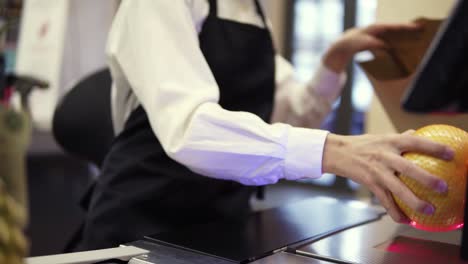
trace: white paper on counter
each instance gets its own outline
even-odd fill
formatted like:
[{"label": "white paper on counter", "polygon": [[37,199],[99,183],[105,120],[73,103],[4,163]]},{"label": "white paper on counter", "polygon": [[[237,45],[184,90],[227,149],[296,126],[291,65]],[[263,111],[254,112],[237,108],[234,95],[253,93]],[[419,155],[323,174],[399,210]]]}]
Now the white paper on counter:
[{"label": "white paper on counter", "polygon": [[124,247],[120,247],[100,250],[88,251],[74,253],[54,255],[46,256],[26,258],[25,264],[90,264],[107,260],[112,259],[119,259],[123,261],[129,261],[131,258],[149,253],[149,251],[135,247],[131,246],[126,246]]}]

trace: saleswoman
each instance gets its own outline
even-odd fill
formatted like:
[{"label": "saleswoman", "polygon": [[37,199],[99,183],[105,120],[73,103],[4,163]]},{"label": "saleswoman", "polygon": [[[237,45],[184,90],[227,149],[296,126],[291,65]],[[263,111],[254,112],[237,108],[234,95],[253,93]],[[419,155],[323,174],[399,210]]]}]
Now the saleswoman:
[{"label": "saleswoman", "polygon": [[395,193],[411,207],[431,215],[436,208],[417,197],[395,176],[395,172],[401,172],[440,192],[446,192],[446,183],[402,158],[400,154],[406,151],[417,151],[445,159],[453,158],[453,151],[444,146],[408,134],[341,136],[317,128],[331,108],[331,103],[338,97],[346,77],[343,72],[355,53],[363,50],[391,48],[378,36],[385,31],[414,31],[419,29],[417,25],[374,25],[366,28],[349,30],[330,47],[323,57],[322,63],[306,85],[294,80],[292,66],[275,53],[269,28],[269,24],[259,3],[253,0],[123,0],[113,23],[108,43],[109,62],[113,78],[113,122],[117,137],[104,163],[102,172],[93,192],[80,249],[92,249],[110,247],[141,238],[142,236],[198,223],[205,223],[223,218],[240,219],[249,213],[249,199],[255,186],[272,184],[281,179],[319,178],[324,172],[343,176],[368,186],[375,194],[395,221],[403,222],[408,221],[395,205],[390,193]]}]

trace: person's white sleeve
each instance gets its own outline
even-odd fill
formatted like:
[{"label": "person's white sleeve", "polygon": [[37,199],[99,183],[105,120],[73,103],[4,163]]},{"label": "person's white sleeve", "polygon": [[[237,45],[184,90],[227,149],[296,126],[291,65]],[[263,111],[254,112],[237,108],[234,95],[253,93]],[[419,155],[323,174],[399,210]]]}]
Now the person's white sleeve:
[{"label": "person's white sleeve", "polygon": [[324,65],[320,65],[311,81],[306,84],[298,81],[294,78],[294,71],[292,65],[279,55],[276,55],[276,81],[275,104],[272,119],[273,123],[278,122],[287,123],[294,126],[310,128],[318,128],[332,109],[332,105],[341,92],[346,80],[346,74],[342,73],[338,74],[328,69]]},{"label": "person's white sleeve", "polygon": [[271,125],[264,122],[254,114],[243,112],[234,112],[225,110],[218,105],[219,89],[199,46],[198,36],[189,11],[184,1],[151,0],[133,0],[124,2],[126,12],[118,15],[119,29],[112,33],[108,53],[115,65],[113,71],[119,71],[124,74],[148,115],[153,130],[166,152],[170,157],[194,171],[213,178],[232,180],[248,185],[260,185],[274,183],[281,179],[289,179],[293,180],[305,177],[319,177],[322,172],[322,154],[327,131],[297,128],[281,123]]}]

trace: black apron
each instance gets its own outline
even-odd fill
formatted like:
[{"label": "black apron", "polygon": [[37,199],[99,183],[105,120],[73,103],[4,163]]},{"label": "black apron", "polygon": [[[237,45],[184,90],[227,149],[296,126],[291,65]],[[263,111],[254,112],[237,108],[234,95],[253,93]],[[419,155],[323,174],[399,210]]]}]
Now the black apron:
[{"label": "black apron", "polygon": [[[250,210],[249,201],[254,189],[232,181],[212,179],[195,173],[167,156],[150,126],[145,110],[141,106],[133,111],[126,123],[124,129],[117,137],[104,162],[102,172],[93,191],[79,250],[105,248],[140,239],[144,236],[200,223],[207,223],[225,218],[234,219],[244,219]],[[274,49],[269,31],[256,26],[217,18],[217,0],[210,0],[210,10],[199,36],[201,49],[219,86],[220,92],[220,105],[225,109],[233,111],[248,111],[261,117],[264,121],[268,122],[272,112],[274,89]],[[255,2],[258,11],[265,24],[265,17],[257,1]]]}]

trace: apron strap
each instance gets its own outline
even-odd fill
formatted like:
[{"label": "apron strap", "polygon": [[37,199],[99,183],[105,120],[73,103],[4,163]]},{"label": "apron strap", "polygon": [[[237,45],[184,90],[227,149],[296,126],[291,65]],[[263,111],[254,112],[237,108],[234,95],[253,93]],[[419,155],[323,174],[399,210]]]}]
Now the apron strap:
[{"label": "apron strap", "polygon": [[260,16],[263,22],[266,29],[268,29],[267,20],[266,22],[266,17],[262,8],[258,0],[254,0],[254,1],[256,8],[257,12]]},{"label": "apron strap", "polygon": [[209,0],[209,15],[212,16],[217,17],[217,0]]}]

